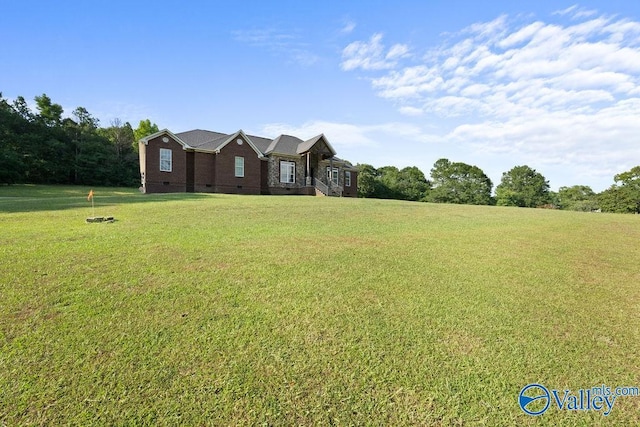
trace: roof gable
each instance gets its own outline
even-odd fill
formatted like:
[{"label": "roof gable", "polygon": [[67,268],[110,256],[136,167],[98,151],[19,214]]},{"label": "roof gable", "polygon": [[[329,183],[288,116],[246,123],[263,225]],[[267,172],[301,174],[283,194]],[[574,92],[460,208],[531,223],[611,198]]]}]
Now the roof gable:
[{"label": "roof gable", "polygon": [[321,134],[306,141],[305,141],[298,146],[297,150],[297,154],[302,154],[307,152],[311,150],[319,141],[323,141],[330,152],[334,157],[336,154],[336,152],[327,139],[324,135],[325,134]]},{"label": "roof gable", "polygon": [[149,141],[163,135],[166,135],[170,137],[180,144],[184,149],[191,149],[195,148],[189,145],[189,144],[167,129],[163,129],[155,133],[142,138],[139,141],[139,143],[143,143],[144,145],[148,145]]},{"label": "roof gable", "polygon": [[194,148],[209,144],[214,141],[219,139],[223,137],[227,137],[228,135],[222,133],[198,129],[182,132],[176,134],[179,138]]},{"label": "roof gable", "polygon": [[267,149],[271,143],[273,141],[272,140],[268,138],[251,135],[247,135],[258,149],[263,153],[266,153]]},{"label": "roof gable", "polygon": [[224,140],[215,150],[216,153],[218,153],[228,144],[239,137],[242,137],[256,153],[259,158],[265,158],[264,154],[260,151],[248,136],[241,130],[240,130],[235,133]]},{"label": "roof gable", "polygon": [[275,153],[289,155],[297,155],[297,148],[303,142],[298,138],[293,136],[287,135],[280,135],[275,139],[273,140],[265,152],[267,154]]},{"label": "roof gable", "polygon": [[167,135],[176,141],[186,150],[190,150],[214,153],[218,153],[228,144],[241,136],[256,153],[260,160],[273,153],[293,156],[305,154],[310,151],[320,143],[323,143],[330,156],[335,156],[336,152],[323,133],[305,141],[293,136],[283,134],[272,140],[268,138],[246,135],[242,129],[230,135],[206,130],[196,129],[175,134],[166,128],[153,134],[140,139],[140,143],[147,145],[149,141],[163,135]]}]

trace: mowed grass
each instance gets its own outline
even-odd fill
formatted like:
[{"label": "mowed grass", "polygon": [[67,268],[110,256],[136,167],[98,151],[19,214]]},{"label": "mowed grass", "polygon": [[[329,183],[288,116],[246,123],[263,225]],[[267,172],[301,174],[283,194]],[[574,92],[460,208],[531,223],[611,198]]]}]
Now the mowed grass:
[{"label": "mowed grass", "polygon": [[85,224],[85,218],[93,215],[85,187],[0,186],[0,425],[574,425],[639,425],[640,397],[619,397],[609,417],[594,411],[559,411],[553,407],[540,417],[527,416],[518,406],[518,392],[533,381],[554,389],[575,391],[596,386],[640,386],[640,216],[579,213],[528,209],[445,205],[362,199],[184,194],[146,195],[127,189],[95,189],[95,215],[115,216],[116,223]]}]

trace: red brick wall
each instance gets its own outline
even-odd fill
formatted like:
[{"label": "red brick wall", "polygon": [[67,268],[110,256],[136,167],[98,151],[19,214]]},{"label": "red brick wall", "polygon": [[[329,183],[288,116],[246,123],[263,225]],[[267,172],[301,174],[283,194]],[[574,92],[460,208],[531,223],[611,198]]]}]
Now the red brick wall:
[{"label": "red brick wall", "polygon": [[261,194],[269,194],[268,179],[268,173],[269,161],[265,160],[261,160]]},{"label": "red brick wall", "polygon": [[357,197],[357,175],[358,175],[356,171],[351,171],[351,186],[344,186],[343,196],[348,197]]},{"label": "red brick wall", "polygon": [[[186,153],[180,144],[168,136],[162,135],[149,141],[145,148],[146,153],[145,190],[147,193],[180,192],[186,191]],[[167,172],[160,171],[160,148],[172,149],[172,172]],[[168,138],[169,142],[162,142],[164,137]]]},{"label": "red brick wall", "polygon": [[215,155],[212,153],[195,152],[195,192],[215,192]]},{"label": "red brick wall", "polygon": [[[215,156],[215,184],[216,192],[223,193],[254,194],[260,194],[261,190],[261,170],[263,161],[259,159],[257,154],[242,137],[238,137],[229,143],[221,149],[220,153]],[[235,177],[235,156],[244,157],[244,177]],[[240,145],[235,141],[240,138],[244,142]]]}]

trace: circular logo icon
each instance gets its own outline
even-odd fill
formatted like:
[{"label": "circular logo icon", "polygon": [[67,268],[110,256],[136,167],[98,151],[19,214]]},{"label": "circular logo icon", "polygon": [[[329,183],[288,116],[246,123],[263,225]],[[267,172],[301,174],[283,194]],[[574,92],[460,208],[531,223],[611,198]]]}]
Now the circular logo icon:
[{"label": "circular logo icon", "polygon": [[550,394],[547,388],[539,384],[529,384],[522,389],[519,394],[519,404],[522,410],[528,415],[537,416],[543,414],[549,407],[551,399],[550,398]]}]

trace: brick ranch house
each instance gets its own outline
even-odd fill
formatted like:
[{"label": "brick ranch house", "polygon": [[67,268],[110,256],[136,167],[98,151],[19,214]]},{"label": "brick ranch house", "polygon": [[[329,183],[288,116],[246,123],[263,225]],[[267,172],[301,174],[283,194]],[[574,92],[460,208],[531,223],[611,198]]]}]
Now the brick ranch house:
[{"label": "brick ranch house", "polygon": [[272,194],[325,195],[357,197],[357,170],[347,161],[337,158],[335,150],[323,134],[305,141],[293,136],[281,135],[274,139],[246,135],[241,129],[232,135],[198,129],[174,134],[166,129],[139,140],[139,156],[142,187],[141,191],[148,193],[186,192],[252,194]]}]

